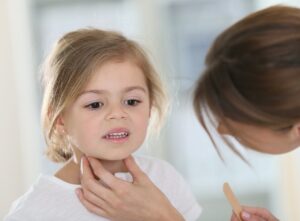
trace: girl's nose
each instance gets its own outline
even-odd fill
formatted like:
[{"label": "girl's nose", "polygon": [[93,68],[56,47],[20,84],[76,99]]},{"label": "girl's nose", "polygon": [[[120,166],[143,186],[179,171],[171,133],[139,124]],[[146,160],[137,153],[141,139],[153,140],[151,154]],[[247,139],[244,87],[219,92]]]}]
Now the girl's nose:
[{"label": "girl's nose", "polygon": [[127,118],[128,115],[125,110],[123,106],[122,108],[122,105],[114,105],[113,107],[112,105],[108,112],[107,117],[107,119],[123,119]]}]

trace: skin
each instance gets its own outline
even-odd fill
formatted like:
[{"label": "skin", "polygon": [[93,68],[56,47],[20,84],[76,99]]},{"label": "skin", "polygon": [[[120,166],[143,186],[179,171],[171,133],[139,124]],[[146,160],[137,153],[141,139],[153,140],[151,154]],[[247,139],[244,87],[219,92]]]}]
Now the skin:
[{"label": "skin", "polygon": [[289,152],[295,149],[299,146],[300,142],[300,128],[299,124],[296,124],[291,128],[287,130],[273,130],[268,128],[252,125],[242,123],[228,119],[226,119],[226,122],[229,128],[228,128],[222,123],[219,124],[217,129],[219,134],[223,135],[227,135],[234,136],[242,145],[254,150],[265,153],[274,154],[280,154]]}]

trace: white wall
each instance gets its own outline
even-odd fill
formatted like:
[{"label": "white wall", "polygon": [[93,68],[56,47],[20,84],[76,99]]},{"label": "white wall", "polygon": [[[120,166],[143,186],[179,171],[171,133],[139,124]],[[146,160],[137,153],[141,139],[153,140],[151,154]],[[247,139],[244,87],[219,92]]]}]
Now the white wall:
[{"label": "white wall", "polygon": [[1,191],[0,204],[0,219],[7,212],[9,203],[13,199],[21,192],[21,174],[20,170],[21,166],[19,162],[20,160],[20,152],[18,147],[20,147],[18,122],[17,117],[17,101],[16,86],[14,82],[14,78],[11,55],[11,48],[9,32],[10,33],[6,7],[6,2],[0,2],[0,27],[1,33],[0,38],[0,99],[1,103],[0,126],[0,157],[1,165],[0,170],[1,178],[0,187]]},{"label": "white wall", "polygon": [[0,116],[0,171],[1,177],[0,188],[1,192],[0,196],[0,219],[8,212],[11,202],[24,192],[33,181],[37,174],[39,167],[37,154],[39,154],[38,148],[39,138],[37,114],[36,107],[34,106],[36,98],[35,87],[35,76],[33,65],[33,49],[30,38],[29,11],[29,6],[28,1],[10,0],[2,0],[0,3],[0,28],[1,32],[0,37],[0,98],[1,103]]},{"label": "white wall", "polygon": [[300,168],[300,149],[299,149],[291,153],[286,154],[281,158],[280,177],[280,190],[281,196],[279,200],[282,200],[283,209],[286,215],[285,219],[282,218],[282,220],[295,221],[300,221],[300,213],[299,209],[300,199],[300,178],[299,174]]},{"label": "white wall", "polygon": [[298,7],[300,6],[300,4],[299,0],[255,0],[256,5],[258,9],[264,8],[269,6],[274,5],[280,4],[293,6]]}]

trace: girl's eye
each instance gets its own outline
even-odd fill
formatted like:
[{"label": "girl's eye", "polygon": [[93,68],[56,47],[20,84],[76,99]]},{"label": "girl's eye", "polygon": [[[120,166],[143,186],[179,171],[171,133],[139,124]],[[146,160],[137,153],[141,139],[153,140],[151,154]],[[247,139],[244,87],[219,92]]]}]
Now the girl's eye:
[{"label": "girl's eye", "polygon": [[128,99],[130,100],[125,100],[124,104],[125,103],[127,105],[132,106],[136,106],[140,103],[142,102],[140,100],[132,99]]},{"label": "girl's eye", "polygon": [[92,110],[101,108],[103,105],[103,103],[101,102],[94,102],[85,106],[87,108],[92,109]]}]

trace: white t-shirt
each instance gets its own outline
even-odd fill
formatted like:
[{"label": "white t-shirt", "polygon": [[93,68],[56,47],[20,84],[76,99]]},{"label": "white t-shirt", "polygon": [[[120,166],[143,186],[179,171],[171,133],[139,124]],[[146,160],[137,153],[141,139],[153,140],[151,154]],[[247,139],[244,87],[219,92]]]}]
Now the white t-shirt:
[{"label": "white t-shirt", "polygon": [[[9,213],[3,221],[78,221],[86,220],[91,221],[107,221],[107,219],[91,213],[81,204],[75,193],[75,189],[80,186],[68,183],[67,183],[53,176],[41,175],[33,186],[21,197],[15,201]],[[136,162],[140,167],[149,177],[152,181],[167,197],[172,204],[184,217],[188,221],[195,221],[200,215],[201,209],[181,175],[168,163],[161,160],[148,157],[135,157]],[[132,176],[128,173],[118,173],[114,175],[128,181],[132,181]]]}]

